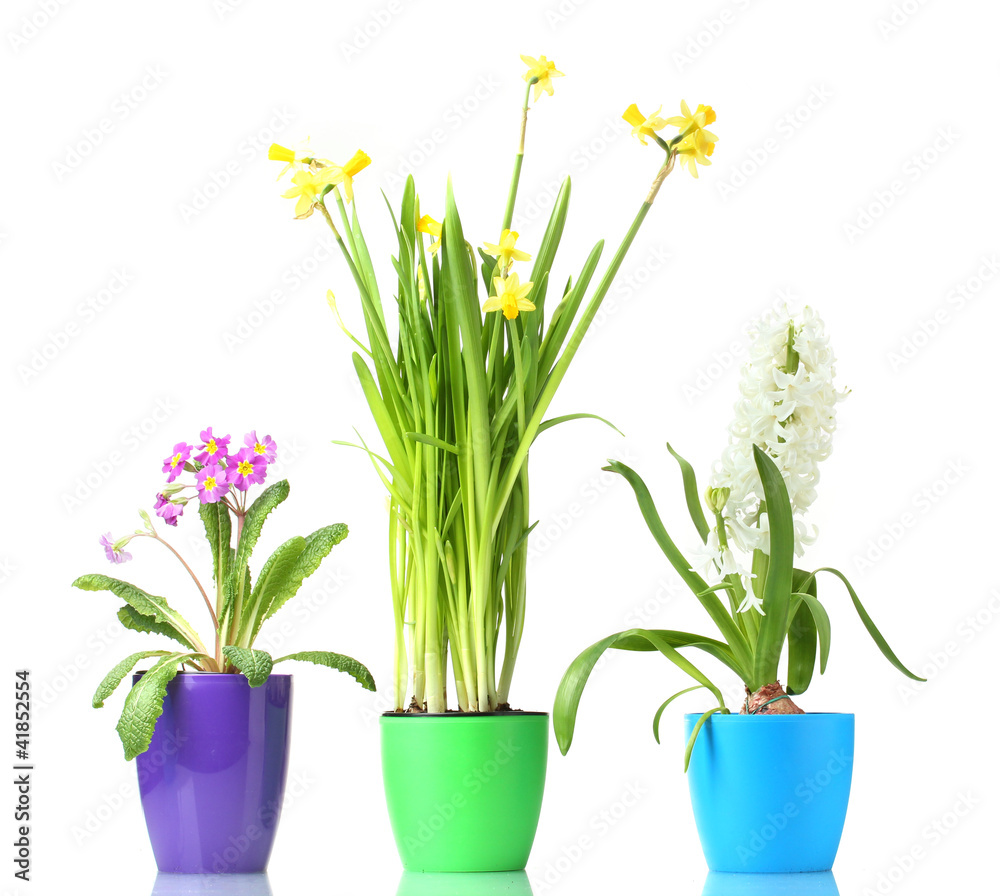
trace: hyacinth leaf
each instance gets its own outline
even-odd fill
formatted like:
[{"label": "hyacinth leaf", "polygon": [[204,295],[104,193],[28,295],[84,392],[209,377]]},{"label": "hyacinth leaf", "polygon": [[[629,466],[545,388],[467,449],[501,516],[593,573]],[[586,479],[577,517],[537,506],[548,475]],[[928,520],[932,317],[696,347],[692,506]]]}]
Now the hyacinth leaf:
[{"label": "hyacinth leaf", "polygon": [[213,558],[213,575],[217,585],[226,582],[230,557],[232,527],[229,509],[221,500],[216,502],[201,504],[198,512],[203,522]]},{"label": "hyacinth leaf", "polygon": [[592,645],[577,656],[569,666],[558,687],[553,710],[553,725],[560,750],[565,756],[572,743],[580,700],[590,675],[600,657],[620,640],[642,638],[702,686],[708,689],[718,701],[719,705],[723,704],[721,692],[698,668],[654,631],[639,629],[633,629],[611,635]]},{"label": "hyacinth leaf", "polygon": [[698,490],[695,472],[691,464],[681,457],[668,442],[666,448],[680,466],[686,503],[690,517],[703,543],[707,542],[709,531],[709,526],[706,519]]},{"label": "hyacinth leaf", "polygon": [[231,645],[223,648],[223,653],[230,663],[246,677],[251,687],[255,688],[264,684],[270,675],[273,664],[272,657],[266,651],[239,647]]},{"label": "hyacinth leaf", "polygon": [[803,694],[808,689],[813,676],[816,662],[818,633],[812,614],[806,606],[800,605],[791,619],[788,634],[788,671],[786,681],[786,692],[791,696]]},{"label": "hyacinth leaf", "polygon": [[191,644],[196,650],[203,651],[203,645],[189,623],[167,603],[165,598],[150,594],[129,583],[100,574],[90,574],[79,577],[73,582],[73,586],[88,591],[109,591],[124,601],[143,616],[152,618],[156,624],[168,626],[176,632],[178,641]]},{"label": "hyacinth leaf", "polygon": [[126,761],[130,761],[149,748],[156,723],[163,710],[163,702],[169,682],[177,675],[181,664],[190,659],[200,658],[209,659],[202,653],[173,653],[165,656],[139,679],[129,692],[120,718],[116,728],[124,748]]},{"label": "hyacinth leaf", "polygon": [[755,463],[762,481],[770,528],[770,555],[762,593],[764,614],[761,620],[754,653],[754,673],[752,681],[747,684],[753,690],[777,680],[780,655],[788,629],[794,557],[794,528],[792,511],[785,484],[780,472],[772,459],[754,444]]},{"label": "hyacinth leaf", "polygon": [[817,598],[807,593],[793,593],[792,597],[801,601],[801,608],[805,608],[810,614],[815,624],[820,646],[820,674],[825,672],[830,653],[831,637],[831,624],[829,616],[826,610]]},{"label": "hyacinth leaf", "polygon": [[263,616],[264,620],[271,617],[290,599],[298,592],[304,580],[315,572],[334,547],[349,535],[347,524],[337,523],[322,528],[305,537],[303,549],[294,562],[275,582],[273,595],[267,605]]},{"label": "hyacinth leaf", "polygon": [[536,438],[544,431],[548,429],[566,422],[581,419],[589,419],[596,420],[608,426],[620,435],[624,437],[623,433],[607,419],[592,413],[576,413],[569,414],[543,421],[538,428]]},{"label": "hyacinth leaf", "polygon": [[118,618],[126,629],[139,632],[163,635],[176,641],[187,649],[194,650],[195,646],[185,637],[172,626],[166,623],[158,622],[155,617],[142,614],[130,605],[126,604],[119,609],[117,614]]},{"label": "hyacinth leaf", "polygon": [[125,677],[140,660],[156,656],[160,657],[169,655],[171,651],[143,651],[132,654],[112,668],[99,685],[92,699],[92,707],[97,708],[102,708],[106,699],[115,691]]},{"label": "hyacinth leaf", "polygon": [[750,668],[751,657],[748,643],[727,609],[715,593],[710,591],[707,582],[691,569],[691,564],[676,546],[664,527],[648,489],[641,477],[633,470],[620,462],[612,461],[603,469],[620,474],[626,479],[633,490],[646,524],[658,545],[675,570],[710,615],[729,646],[734,656],[743,668]]},{"label": "hyacinth leaf", "polygon": [[652,723],[654,738],[658,744],[660,743],[659,728],[660,719],[664,711],[674,700],[683,695],[698,690],[703,689],[703,686],[699,684],[684,689],[674,694],[668,698],[660,705],[655,714]]},{"label": "hyacinth leaf", "polygon": [[699,718],[694,727],[687,743],[684,756],[684,771],[687,772],[689,767],[692,752],[698,736],[704,724],[710,717],[716,713],[729,714],[728,710],[724,709],[714,708],[707,711]]},{"label": "hyacinth leaf", "polygon": [[[729,646],[722,641],[682,631],[656,629],[647,631],[674,648],[693,647],[698,648],[724,664],[743,680],[747,678],[746,670],[737,663]],[[644,636],[625,631],[621,634],[619,639],[612,645],[613,649],[641,652],[648,652],[658,649]]]},{"label": "hyacinth leaf", "polygon": [[348,656],[326,651],[304,651],[287,655],[274,660],[275,664],[289,660],[309,662],[349,674],[365,689],[371,691],[376,691],[375,681],[369,670],[360,662]]},{"label": "hyacinth leaf", "polygon": [[910,671],[897,657],[884,638],[861,603],[853,587],[843,573],[833,568],[825,567],[814,571],[813,576],[820,572],[826,572],[838,577],[847,589],[856,611],[861,619],[867,631],[887,660],[900,672],[913,680],[920,681],[927,680]]}]

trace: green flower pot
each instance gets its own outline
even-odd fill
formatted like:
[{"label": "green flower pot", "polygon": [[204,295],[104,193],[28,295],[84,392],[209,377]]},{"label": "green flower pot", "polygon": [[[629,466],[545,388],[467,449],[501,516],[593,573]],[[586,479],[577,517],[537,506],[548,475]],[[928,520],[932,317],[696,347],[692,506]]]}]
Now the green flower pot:
[{"label": "green flower pot", "polygon": [[380,718],[383,775],[388,811],[400,857],[406,871],[435,872],[490,872],[524,870],[539,821],[546,772],[548,733],[548,713],[511,712],[484,714],[385,714]]}]

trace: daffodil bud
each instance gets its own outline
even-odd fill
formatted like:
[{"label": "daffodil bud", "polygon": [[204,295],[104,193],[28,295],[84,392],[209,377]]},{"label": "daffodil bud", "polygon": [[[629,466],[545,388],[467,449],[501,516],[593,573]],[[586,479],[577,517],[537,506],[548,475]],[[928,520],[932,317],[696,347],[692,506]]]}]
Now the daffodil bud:
[{"label": "daffodil bud", "polygon": [[705,492],[704,499],[707,506],[713,515],[720,514],[724,512],[727,503],[730,495],[730,488],[726,487],[708,487]]}]

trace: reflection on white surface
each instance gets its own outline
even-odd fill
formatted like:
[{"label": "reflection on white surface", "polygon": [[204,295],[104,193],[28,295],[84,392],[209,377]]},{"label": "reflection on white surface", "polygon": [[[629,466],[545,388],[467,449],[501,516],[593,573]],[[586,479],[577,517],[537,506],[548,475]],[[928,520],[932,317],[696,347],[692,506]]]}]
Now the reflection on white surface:
[{"label": "reflection on white surface", "polygon": [[502,896],[532,896],[532,889],[525,871],[515,872],[475,873],[428,873],[404,872],[400,880],[396,896]]},{"label": "reflection on white surface", "polygon": [[178,874],[158,873],[154,885],[151,896],[212,896],[274,896],[272,891],[267,874]]},{"label": "reflection on white surface", "polygon": [[839,892],[832,872],[772,874],[762,873],[733,873],[709,872],[701,896],[839,896]]}]

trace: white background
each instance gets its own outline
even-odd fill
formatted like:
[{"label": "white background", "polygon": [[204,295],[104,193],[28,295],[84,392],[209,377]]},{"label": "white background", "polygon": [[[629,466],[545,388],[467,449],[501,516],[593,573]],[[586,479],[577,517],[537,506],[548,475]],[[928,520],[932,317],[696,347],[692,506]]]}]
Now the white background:
[{"label": "white background", "polygon": [[[597,237],[618,244],[660,160],[630,137],[619,117],[625,107],[710,103],[718,110],[716,163],[696,181],[679,169],[666,183],[552,411],[605,414],[627,437],[583,421],[547,434],[532,453],[533,513],[541,521],[531,548],[528,624],[512,700],[523,709],[547,709],[567,662],[599,636],[635,625],[710,630],[695,601],[680,592],[641,521],[626,483],[599,472],[605,457],[623,458],[645,476],[679,542],[693,544],[667,439],[705,474],[724,444],[748,323],[784,295],[823,314],[838,355],[838,383],[851,389],[810,519],[822,532],[806,563],[844,568],[900,656],[933,680],[912,690],[878,653],[836,585],[823,588],[835,631],[829,671],[800,702],[808,710],[857,712],[858,738],[853,800],[836,872],[841,892],[969,892],[992,863],[998,821],[994,665],[998,644],[995,550],[995,335],[997,324],[997,6],[986,2],[740,2],[340,3],[189,0],[168,4],[7,0],[0,15],[3,118],[0,262],[3,273],[4,504],[0,545],[4,675],[26,665],[35,683],[35,883],[16,891],[5,859],[5,893],[150,892],[154,869],[132,780],[113,729],[121,695],[97,713],[89,697],[107,668],[148,641],[116,627],[114,599],[69,588],[78,573],[108,570],[97,536],[130,531],[162,482],[159,466],[172,445],[210,424],[239,438],[253,427],[277,439],[293,493],[265,530],[258,557],[288,537],[342,519],[353,531],[286,613],[288,647],[343,650],[369,664],[384,694],[391,688],[391,627],[382,490],[363,457],[329,441],[375,431],[354,382],[349,349],[323,298],[333,288],[349,321],[361,319],[344,266],[323,247],[321,220],[294,221],[265,146],[311,136],[315,151],[342,161],[361,146],[374,162],[356,181],[358,206],[375,259],[387,273],[390,229],[379,189],[397,206],[404,172],[414,170],[426,212],[440,216],[449,171],[471,240],[496,239],[517,135],[523,54],[548,54],[566,74],[532,111],[516,226],[528,251],[536,245],[559,178],[573,175],[572,213],[555,271],[574,273]],[[535,893],[700,892],[704,873],[681,767],[681,709],[665,717],[662,747],[650,736],[652,710],[684,680],[657,656],[615,655],[593,676],[569,758],[552,749],[544,813],[529,868]],[[298,670],[292,774],[305,784],[283,819],[270,875],[274,891],[393,893],[400,875],[382,798],[375,717],[386,705],[338,674]],[[136,544],[134,562],[121,572],[202,621],[197,595],[153,544]],[[128,283],[97,314],[85,304],[118,277]],[[177,540],[187,550],[201,527],[189,512]],[[976,807],[950,829],[952,805],[966,797]],[[630,785],[644,794],[627,812],[617,804]],[[767,757],[748,757],[749,773],[767,774]],[[595,846],[568,860],[584,834]]]}]

